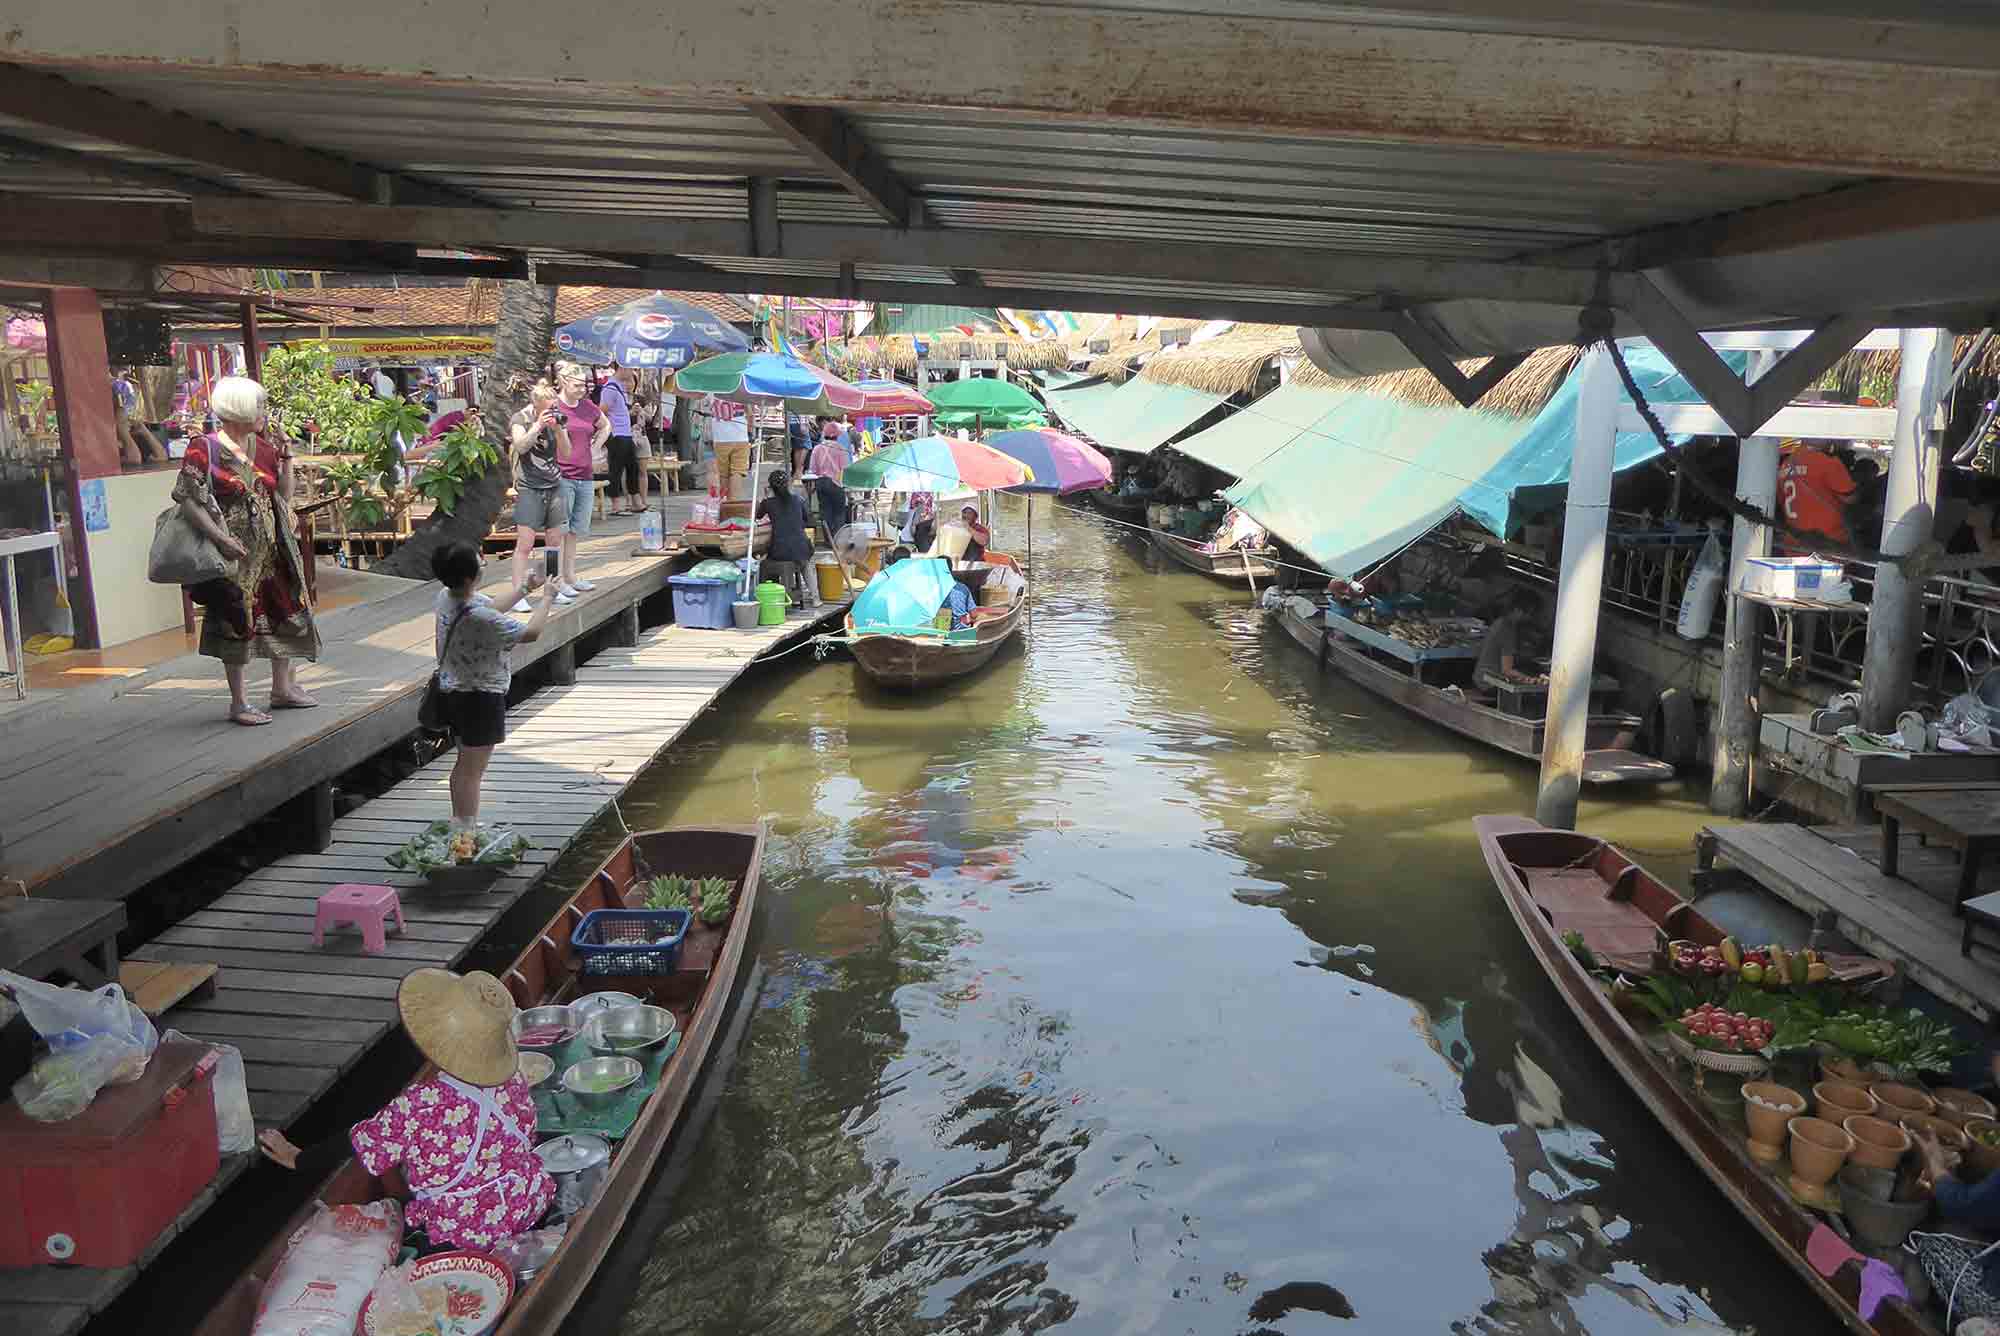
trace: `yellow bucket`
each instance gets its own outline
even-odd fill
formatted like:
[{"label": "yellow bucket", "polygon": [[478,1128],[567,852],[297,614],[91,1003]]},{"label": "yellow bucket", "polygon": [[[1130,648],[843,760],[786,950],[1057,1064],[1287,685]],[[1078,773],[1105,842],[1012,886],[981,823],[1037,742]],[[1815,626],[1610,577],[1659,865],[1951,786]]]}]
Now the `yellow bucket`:
[{"label": "yellow bucket", "polygon": [[833,562],[819,562],[814,566],[821,600],[839,602],[846,600],[849,595],[845,577],[839,565]]}]

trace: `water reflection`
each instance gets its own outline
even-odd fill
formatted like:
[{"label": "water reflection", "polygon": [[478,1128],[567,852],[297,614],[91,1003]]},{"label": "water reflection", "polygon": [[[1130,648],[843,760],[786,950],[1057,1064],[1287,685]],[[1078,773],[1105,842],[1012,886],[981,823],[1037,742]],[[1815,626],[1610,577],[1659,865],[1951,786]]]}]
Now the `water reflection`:
[{"label": "water reflection", "polygon": [[[639,1333],[1064,1333],[1401,1331],[1534,1332],[1791,1329],[1819,1314],[1597,1057],[1521,944],[1475,853],[1469,816],[1530,806],[1532,775],[1313,675],[1310,662],[1230,592],[1190,574],[1148,572],[1140,549],[1090,518],[1043,512],[1036,521],[1038,605],[1022,649],[946,693],[911,698],[874,692],[841,660],[766,673],[689,738],[696,744],[625,806],[632,822],[771,820],[762,988],[741,1054],[666,1225],[651,1242],[622,1330]],[[1642,848],[1684,848],[1700,817],[1687,802],[1586,804],[1585,822]],[[1008,502],[1002,533],[1020,533],[1020,502]]]}]

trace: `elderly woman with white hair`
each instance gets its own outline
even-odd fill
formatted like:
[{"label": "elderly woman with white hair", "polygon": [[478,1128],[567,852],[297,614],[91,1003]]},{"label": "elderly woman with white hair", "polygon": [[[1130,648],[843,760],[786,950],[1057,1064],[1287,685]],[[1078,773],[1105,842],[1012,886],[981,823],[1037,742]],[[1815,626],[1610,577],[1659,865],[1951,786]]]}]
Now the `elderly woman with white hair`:
[{"label": "elderly woman with white hair", "polygon": [[188,587],[190,598],[204,609],[198,652],[222,660],[231,693],[229,721],[246,727],[271,723],[271,714],[251,707],[246,694],[246,668],[253,657],[272,661],[271,709],[307,709],[318,703],[295,682],[293,659],[316,660],[321,643],[308,601],[290,504],[293,481],[290,441],[267,436],[267,392],[255,380],[230,376],[215,383],[209,399],[218,431],[189,444],[173,494],[191,524],[213,541],[234,568],[225,576]]}]

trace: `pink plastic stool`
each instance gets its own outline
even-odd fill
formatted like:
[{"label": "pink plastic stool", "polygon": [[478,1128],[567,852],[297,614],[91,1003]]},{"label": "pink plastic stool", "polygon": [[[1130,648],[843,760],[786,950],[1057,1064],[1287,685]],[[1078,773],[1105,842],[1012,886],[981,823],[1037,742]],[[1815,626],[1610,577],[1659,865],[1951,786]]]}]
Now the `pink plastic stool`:
[{"label": "pink plastic stool", "polygon": [[318,898],[313,935],[314,946],[323,946],[325,929],[346,922],[360,927],[365,951],[371,954],[383,952],[386,944],[386,920],[393,914],[399,932],[406,928],[397,893],[392,887],[379,885],[347,883],[334,886]]}]

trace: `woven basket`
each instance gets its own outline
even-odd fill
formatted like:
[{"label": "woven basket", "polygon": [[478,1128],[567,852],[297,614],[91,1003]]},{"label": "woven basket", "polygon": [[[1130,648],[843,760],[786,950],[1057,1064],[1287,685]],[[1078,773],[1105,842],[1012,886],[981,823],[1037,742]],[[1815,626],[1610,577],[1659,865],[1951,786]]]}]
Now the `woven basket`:
[{"label": "woven basket", "polygon": [[1768,1069],[1768,1061],[1760,1055],[1752,1053],[1721,1053],[1700,1048],[1684,1037],[1669,1029],[1666,1033],[1669,1044],[1680,1057],[1696,1066],[1723,1073],[1748,1076],[1761,1074]]}]

